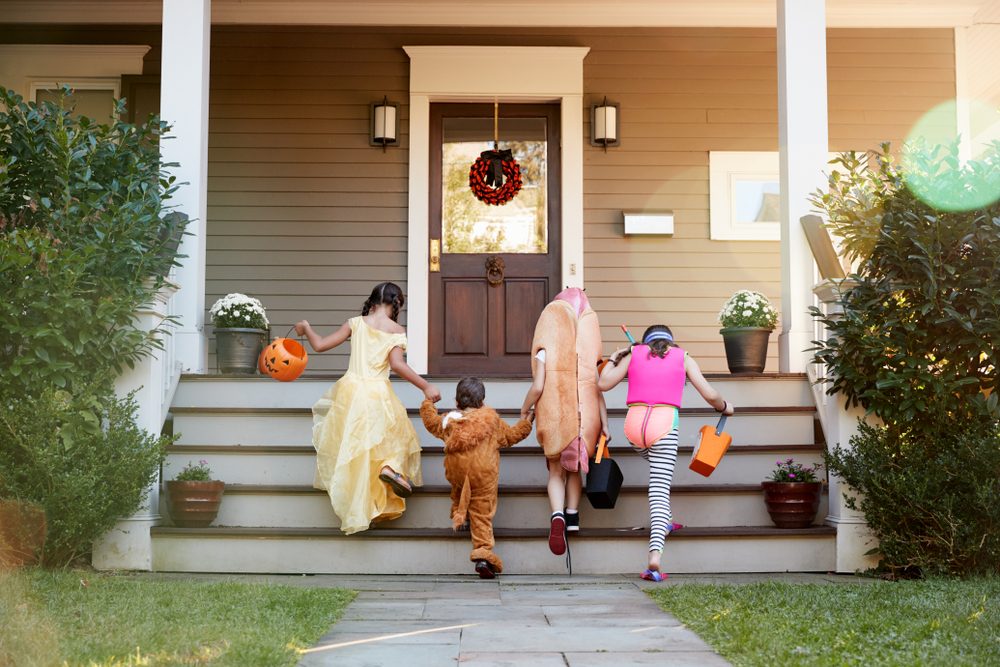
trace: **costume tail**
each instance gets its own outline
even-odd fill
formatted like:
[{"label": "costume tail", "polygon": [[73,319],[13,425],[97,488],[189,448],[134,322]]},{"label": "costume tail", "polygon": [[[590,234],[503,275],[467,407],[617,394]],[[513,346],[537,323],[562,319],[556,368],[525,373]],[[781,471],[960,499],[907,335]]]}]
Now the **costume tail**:
[{"label": "costume tail", "polygon": [[466,522],[467,518],[471,495],[471,486],[468,476],[465,476],[458,505],[454,510],[452,514],[452,519],[453,529],[458,529]]}]

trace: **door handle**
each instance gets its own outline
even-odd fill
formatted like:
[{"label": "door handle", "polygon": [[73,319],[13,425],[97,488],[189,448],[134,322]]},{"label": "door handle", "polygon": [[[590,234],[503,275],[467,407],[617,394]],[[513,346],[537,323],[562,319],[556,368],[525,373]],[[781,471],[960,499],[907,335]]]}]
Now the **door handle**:
[{"label": "door handle", "polygon": [[440,264],[441,252],[440,239],[430,239],[429,264],[429,272],[440,272],[441,269]]},{"label": "door handle", "polygon": [[489,284],[494,287],[502,284],[504,279],[505,262],[500,256],[489,256],[486,261],[486,277]]}]

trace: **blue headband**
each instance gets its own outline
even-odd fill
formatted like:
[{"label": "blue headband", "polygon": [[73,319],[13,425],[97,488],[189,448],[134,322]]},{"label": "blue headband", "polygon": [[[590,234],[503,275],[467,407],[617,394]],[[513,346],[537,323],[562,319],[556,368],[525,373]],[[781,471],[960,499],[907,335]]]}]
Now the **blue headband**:
[{"label": "blue headband", "polygon": [[643,343],[648,344],[653,341],[659,340],[663,340],[668,342],[673,342],[673,337],[670,333],[663,331],[652,332],[644,337]]}]

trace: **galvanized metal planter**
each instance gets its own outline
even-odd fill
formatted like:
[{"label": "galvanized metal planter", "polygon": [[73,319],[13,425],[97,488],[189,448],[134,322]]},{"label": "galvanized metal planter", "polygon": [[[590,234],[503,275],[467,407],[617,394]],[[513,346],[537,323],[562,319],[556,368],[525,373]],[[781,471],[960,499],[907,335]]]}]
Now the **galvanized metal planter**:
[{"label": "galvanized metal planter", "polygon": [[263,329],[241,328],[215,328],[217,367],[219,372],[225,374],[246,374],[251,375],[258,372],[258,361],[261,353],[268,340],[268,331]]},{"label": "galvanized metal planter", "polygon": [[822,482],[807,482],[803,483],[766,481],[761,483],[768,512],[772,520],[778,528],[806,528],[812,525],[819,507],[822,486]]},{"label": "galvanized metal planter", "polygon": [[720,330],[724,341],[728,368],[732,374],[763,373],[766,363],[768,343],[771,330],[766,328],[746,327],[728,327]]},{"label": "galvanized metal planter", "polygon": [[182,527],[208,527],[215,519],[219,510],[225,486],[224,482],[219,480],[205,481],[180,481],[174,480],[167,482],[168,501],[169,513],[175,525]]}]

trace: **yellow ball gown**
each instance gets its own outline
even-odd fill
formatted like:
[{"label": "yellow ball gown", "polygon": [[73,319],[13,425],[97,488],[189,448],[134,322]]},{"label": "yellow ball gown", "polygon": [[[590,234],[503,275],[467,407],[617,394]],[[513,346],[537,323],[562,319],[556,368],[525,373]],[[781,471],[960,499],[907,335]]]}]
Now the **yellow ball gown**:
[{"label": "yellow ball gown", "polygon": [[387,485],[377,478],[385,465],[405,475],[414,487],[422,484],[419,440],[403,405],[392,389],[389,379],[389,353],[394,346],[406,349],[406,334],[387,333],[371,327],[359,316],[351,319],[351,351],[348,371],[322,397],[313,407],[313,443],[317,453],[315,487],[327,491],[343,532],[350,534],[368,529],[372,521],[398,518],[405,509],[405,500],[395,495]]}]

